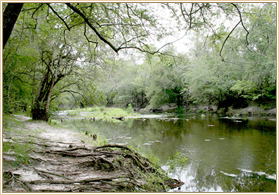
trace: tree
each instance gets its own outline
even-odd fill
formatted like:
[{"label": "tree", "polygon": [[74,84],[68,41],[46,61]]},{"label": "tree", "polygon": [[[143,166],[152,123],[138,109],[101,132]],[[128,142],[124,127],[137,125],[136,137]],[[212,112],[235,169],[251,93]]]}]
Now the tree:
[{"label": "tree", "polygon": [[23,3],[8,3],[3,14],[3,48],[5,48],[5,46],[10,36],[13,29],[14,25],[16,22],[21,10],[23,6]]},{"label": "tree", "polygon": [[[184,79],[186,84],[186,87],[189,91],[192,103],[203,104],[216,104],[220,107],[226,107],[230,106],[234,104],[236,99],[240,99],[230,90],[236,80],[241,78],[241,74],[243,71],[241,67],[243,60],[239,56],[237,47],[244,46],[235,39],[232,38],[226,42],[228,43],[224,49],[225,56],[224,54],[225,61],[222,61],[219,55],[219,48],[221,48],[222,43],[221,39],[225,37],[227,33],[223,27],[218,31],[219,40],[211,37],[205,37],[201,38],[201,34],[204,32],[197,32],[194,39],[194,48],[190,53],[192,57],[191,62],[189,66],[188,71],[183,74]],[[228,98],[231,101],[227,102]]]},{"label": "tree", "polygon": [[[192,52],[191,67],[189,67],[189,71],[184,74],[184,77],[188,86],[192,100],[197,103],[203,103],[207,104],[214,103],[222,107],[227,107],[232,106],[236,108],[247,106],[248,102],[255,101],[263,103],[275,96],[275,66],[275,36],[275,25],[270,25],[275,23],[275,13],[274,4],[261,5],[248,5],[246,6],[242,4],[241,7],[246,12],[242,16],[243,21],[245,21],[246,26],[250,33],[248,39],[245,33],[247,31],[241,27],[235,28],[226,41],[225,47],[222,39],[227,38],[228,30],[224,25],[214,34],[205,38],[202,41],[200,33],[196,33],[195,48]],[[223,55],[221,59],[217,56],[221,47],[223,51]],[[246,41],[250,42],[247,47]]]},{"label": "tree", "polygon": [[[98,45],[98,39],[107,45],[116,52],[125,49],[136,49],[142,52],[146,52],[151,54],[160,53],[160,50],[165,46],[170,44],[169,42],[156,50],[151,50],[145,38],[152,36],[158,40],[162,39],[166,35],[173,33],[169,31],[163,25],[159,25],[154,13],[150,12],[155,8],[147,4],[109,3],[101,4],[75,3],[77,4],[65,3],[66,5],[73,12],[69,12],[62,4],[53,3],[52,5],[48,3],[41,3],[33,8],[28,9],[28,11],[33,10],[32,18],[37,11],[46,5],[49,7],[48,13],[51,10],[62,22],[68,31],[69,31],[73,28],[84,26],[84,35],[89,42]],[[242,27],[247,31],[247,37],[249,33],[245,27],[242,19],[241,12],[238,5],[233,3],[227,4],[221,3],[217,4],[207,3],[184,3],[174,4],[164,3],[161,8],[167,8],[167,11],[172,12],[173,17],[177,19],[179,25],[182,24],[182,20],[186,25],[181,25],[181,29],[191,30],[192,29],[196,30],[205,27],[211,29],[215,34],[213,21],[220,16],[221,11],[228,16],[238,15],[240,19],[239,23],[236,26],[241,23]],[[15,20],[9,20],[9,17],[4,17],[4,24],[10,24],[6,26],[13,26],[20,11],[22,6],[14,6],[10,5],[11,9],[7,9],[7,15],[11,18],[15,18]],[[94,41],[87,36],[88,32],[87,27],[95,33],[95,37]],[[11,17],[13,12],[16,17]],[[148,25],[148,29],[144,28]],[[231,33],[229,33],[227,38],[229,37]],[[8,40],[9,35],[7,35]],[[223,42],[225,43],[227,39]]]},{"label": "tree", "polygon": [[[172,34],[173,30],[167,26],[158,18],[154,9],[154,4],[114,3],[46,3],[26,3],[22,8],[11,37],[15,35],[17,31],[21,31],[24,36],[23,39],[28,41],[37,53],[35,57],[39,60],[34,66],[40,65],[41,69],[37,67],[31,70],[35,76],[31,77],[35,81],[40,74],[41,76],[41,82],[38,86],[37,96],[33,102],[32,113],[33,119],[42,119],[47,120],[50,101],[59,95],[59,90],[54,88],[63,79],[72,75],[74,71],[81,63],[87,63],[93,66],[99,66],[98,59],[103,51],[109,49],[117,54],[122,50],[132,49],[151,54],[162,54],[163,48],[173,42],[168,42],[160,47],[154,47],[153,42],[162,40],[167,36]],[[182,30],[188,31],[189,30],[211,29],[215,37],[219,37],[215,31],[217,27],[212,21],[220,16],[221,12],[233,17],[239,17],[239,22],[236,26],[240,24],[243,29],[248,33],[242,18],[241,8],[241,4],[220,4],[198,3],[186,4],[181,3],[177,4],[162,4],[164,11],[172,12]],[[181,87],[174,87],[166,90],[170,97],[177,98],[176,103],[181,102]],[[140,86],[132,85],[127,88],[131,89],[130,93],[134,102],[139,103],[139,96],[144,94],[144,90],[136,91],[132,89]],[[78,94],[82,97],[86,91],[81,88],[75,88],[75,91],[70,91],[65,89],[60,91]],[[10,38],[5,48],[6,53],[12,50],[13,42]],[[95,85],[89,82],[86,86],[95,91]],[[225,41],[226,43],[235,28],[228,35]],[[5,17],[4,21],[10,24],[13,23]],[[169,72],[176,74],[176,67]],[[56,39],[57,44],[53,44],[52,37]],[[180,75],[179,79],[173,83],[181,83]],[[78,84],[75,80],[72,86]],[[21,48],[23,43],[18,42]],[[80,95],[77,90],[83,91]],[[6,8],[8,13],[9,3]],[[10,90],[5,90],[8,95]],[[6,49],[8,44],[12,45]],[[15,10],[14,7],[9,10]],[[89,93],[85,96],[89,97]],[[55,95],[52,93],[56,91]]]},{"label": "tree", "polygon": [[[66,76],[71,74],[74,68],[75,62],[78,55],[74,54],[73,49],[68,45],[64,45],[57,44],[53,49],[53,51],[43,49],[41,55],[41,62],[45,67],[43,70],[43,77],[40,84],[36,98],[31,111],[33,120],[43,120],[48,121],[49,113],[49,108],[52,92],[55,85],[62,79]],[[56,55],[55,52],[59,52]],[[58,49],[59,47],[59,51],[57,51]]]},{"label": "tree", "polygon": [[[84,6],[67,4],[67,8],[61,4],[25,4],[22,13],[29,13],[32,17],[22,23],[23,29],[28,29],[33,41],[32,46],[35,45],[40,56],[36,57],[40,59],[41,67],[40,71],[42,75],[41,81],[31,111],[33,119],[42,119],[47,121],[49,116],[49,109],[53,88],[65,77],[69,76],[75,68],[76,62],[79,58],[90,63],[98,51],[97,46],[105,47],[102,43],[106,44],[110,47],[114,47],[108,39],[114,39],[115,35],[120,41],[120,45],[117,50],[128,48],[134,48],[148,51],[148,45],[143,42],[145,38],[149,36],[150,32],[146,30],[141,29],[148,25],[150,29],[155,29],[156,25],[153,18],[146,14],[147,10],[140,6],[132,4],[82,4]],[[82,31],[86,41],[80,41],[80,39],[75,48],[71,39],[78,40],[70,35],[74,32],[82,35]],[[85,52],[81,49],[85,42],[86,42],[89,48],[89,52]],[[95,35],[88,35],[89,28],[86,25],[95,32]],[[90,24],[87,14],[92,18],[96,17],[94,21]],[[98,19],[99,16],[108,17],[101,20]],[[89,47],[93,44],[96,46],[93,50]],[[98,17],[90,15],[97,12]],[[65,31],[60,31],[64,24]],[[91,40],[98,38],[101,42]],[[5,10],[10,10],[10,4]],[[133,42],[139,43],[137,47]],[[134,31],[129,31],[131,26]],[[46,14],[45,20],[42,16]],[[99,26],[94,28],[93,24]],[[122,15],[119,11],[125,12]],[[57,41],[52,41],[54,37]],[[131,42],[133,46],[128,46]],[[73,16],[68,18],[69,14]],[[20,19],[25,17],[24,14]],[[66,33],[67,29],[70,32]],[[84,56],[81,56],[81,51]],[[122,28],[120,31],[119,26]],[[82,86],[79,90],[82,90]]]},{"label": "tree", "polygon": [[147,98],[150,99],[150,106],[153,108],[157,108],[157,107],[166,103],[174,103],[177,105],[178,109],[182,109],[185,101],[184,96],[187,92],[187,90],[184,90],[184,82],[182,76],[183,72],[187,70],[188,60],[187,55],[176,55],[173,48],[169,47],[165,52],[170,54],[174,57],[164,56],[154,56],[153,59],[151,57],[150,63],[151,69],[149,77],[149,81],[146,87]]},{"label": "tree", "polygon": [[[32,119],[39,119],[48,120],[48,113],[53,89],[63,78],[72,74],[76,62],[78,58],[89,63],[95,62],[99,52],[97,47],[101,46],[104,47],[108,46],[116,52],[123,49],[131,48],[146,52],[152,53],[148,45],[145,41],[155,30],[161,37],[165,31],[159,28],[152,14],[148,15],[144,5],[138,4],[66,4],[67,7],[57,3],[51,4],[39,3],[41,4],[27,4],[23,7],[22,12],[32,16],[27,20],[24,13],[21,18],[26,18],[22,24],[22,29],[27,30],[33,40],[32,44],[40,54],[37,57],[42,65],[40,71],[42,75],[41,81],[32,108]],[[76,31],[79,35],[83,35],[86,41],[81,41],[76,38],[71,36]],[[81,48],[86,42],[89,49],[86,53]],[[79,43],[73,48],[71,37]],[[53,40],[54,37],[57,40],[53,42],[48,40]],[[79,56],[82,52],[83,56]],[[7,10],[10,6],[8,4]]]},{"label": "tree", "polygon": [[241,56],[246,61],[243,65],[243,72],[242,78],[238,80],[232,88],[232,90],[236,92],[243,97],[249,100],[252,100],[259,103],[263,103],[274,102],[273,105],[275,105],[276,93],[276,24],[276,5],[272,3],[268,4],[262,4],[262,6],[251,6],[250,9],[251,11],[244,15],[250,20],[247,22],[250,33],[249,39],[250,45],[249,50],[243,50]]}]

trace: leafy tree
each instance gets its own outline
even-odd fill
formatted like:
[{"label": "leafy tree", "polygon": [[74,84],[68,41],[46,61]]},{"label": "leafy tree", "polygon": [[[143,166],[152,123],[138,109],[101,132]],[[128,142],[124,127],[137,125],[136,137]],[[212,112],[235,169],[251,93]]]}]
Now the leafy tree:
[{"label": "leafy tree", "polygon": [[[264,26],[273,20],[271,18],[275,19],[273,4],[263,5],[262,9],[259,5],[241,5],[248,15],[244,14],[242,16],[250,33],[248,39],[244,32],[247,32],[242,28],[235,28],[229,39],[226,40],[226,44],[224,47],[222,39],[227,38],[226,28],[222,26],[217,33],[201,41],[200,33],[196,33],[195,48],[192,52],[192,64],[188,71],[184,74],[187,85],[189,89],[192,100],[197,103],[206,103],[204,104],[216,103],[222,107],[234,106],[236,108],[247,105],[247,101],[256,101],[261,102],[271,97],[272,92],[275,97],[274,89],[275,83],[274,75],[275,73],[275,46],[274,42],[276,35],[274,34],[275,26]],[[221,47],[224,54],[221,58],[218,55]],[[273,13],[273,17],[270,17],[270,13]],[[268,35],[261,38],[263,34]],[[270,10],[269,14],[267,14],[267,10]],[[248,40],[249,45],[245,44]],[[257,17],[257,20],[252,19]],[[261,14],[265,12],[266,14]]]},{"label": "leafy tree", "polygon": [[[176,103],[179,109],[184,106],[184,95],[187,91],[184,90],[184,82],[182,76],[183,73],[186,69],[188,59],[184,56],[177,56],[173,55],[173,57],[165,56],[161,56],[161,58],[155,56],[151,61],[151,69],[149,79],[149,84],[146,88],[147,93],[147,97],[150,98],[150,103],[151,107],[155,108],[163,104],[168,103]],[[168,53],[174,53],[170,47]]]},{"label": "leafy tree", "polygon": [[249,50],[242,50],[243,54],[240,56],[244,58],[245,62],[243,65],[243,74],[241,80],[236,82],[232,89],[248,99],[258,102],[263,102],[274,101],[276,98],[276,32],[276,5],[271,3],[269,4],[264,4],[261,6],[250,6],[251,11],[247,13],[247,17],[249,21],[248,25],[250,33],[249,39],[250,45]]},{"label": "leafy tree", "polygon": [[[220,107],[236,106],[244,103],[236,102],[234,101],[239,100],[239,96],[231,90],[231,88],[236,80],[240,79],[243,71],[242,66],[243,60],[239,56],[238,52],[238,48],[246,45],[238,43],[236,44],[234,43],[238,40],[231,37],[227,42],[227,44],[224,50],[225,55],[224,56],[226,60],[224,61],[220,58],[219,53],[222,43],[223,42],[211,37],[205,37],[202,40],[200,37],[203,32],[200,32],[195,34],[195,48],[191,52],[192,55],[191,64],[188,69],[188,71],[184,74],[184,78],[191,97],[190,101],[194,103],[200,104],[200,103],[209,105],[210,104],[216,104]],[[221,38],[226,36],[225,28],[223,26],[218,33]]]},{"label": "leafy tree", "polygon": [[[29,40],[35,48],[38,53],[36,57],[41,65],[38,71],[41,76],[41,81],[38,87],[38,91],[32,106],[32,119],[39,119],[48,120],[48,113],[53,89],[63,78],[68,76],[73,73],[74,68],[78,65],[76,61],[80,59],[89,63],[96,59],[99,54],[98,46],[105,48],[109,47],[117,52],[123,49],[136,49],[143,52],[153,53],[158,51],[151,51],[146,41],[149,36],[157,36],[158,40],[166,32],[159,25],[152,14],[145,8],[149,5],[141,4],[117,4],[113,3],[101,4],[72,4],[68,3],[64,4],[55,3],[51,4],[47,3],[41,3],[39,4],[25,4],[21,11],[16,31],[21,28],[30,35]],[[7,21],[11,13],[8,8],[12,6],[9,3],[6,8],[7,13],[4,19],[8,26],[16,21]],[[85,40],[74,37],[74,32],[81,36],[82,34]],[[85,42],[89,49],[87,53],[82,49]],[[32,17],[26,19],[26,14]],[[12,44],[8,47],[13,48]],[[18,16],[19,12],[14,15]],[[89,84],[86,86],[93,86]]]},{"label": "leafy tree", "polygon": [[[154,107],[166,103],[175,102],[179,108],[183,106],[190,96],[193,101],[201,103],[223,102],[233,95],[237,98],[243,98],[260,101],[274,99],[276,86],[276,34],[275,25],[276,5],[271,3],[261,4],[209,3],[165,3],[161,4],[115,3],[25,3],[23,7],[19,4],[5,4],[3,27],[14,27],[4,32],[13,32],[4,35],[7,42],[4,46],[3,59],[5,110],[16,110],[23,106],[28,108],[32,105],[32,115],[34,119],[48,119],[49,106],[52,100],[60,103],[62,98],[76,105],[85,106],[99,103],[111,105],[117,103],[125,105],[131,104],[135,107],[145,107],[149,102]],[[161,47],[154,47],[156,41],[162,41],[177,29],[186,32],[193,29],[196,33],[196,40],[190,54],[178,54],[169,47],[173,42],[167,42]],[[146,53],[146,61],[141,64],[131,59],[122,60],[124,54],[127,58],[127,49],[135,51]],[[233,28],[214,22],[225,15],[228,20],[235,22]],[[165,21],[159,20],[155,7],[162,5]],[[173,27],[166,23],[169,17],[168,12],[177,20]],[[152,56],[148,54],[165,54]],[[138,55],[133,52],[135,59]]]}]

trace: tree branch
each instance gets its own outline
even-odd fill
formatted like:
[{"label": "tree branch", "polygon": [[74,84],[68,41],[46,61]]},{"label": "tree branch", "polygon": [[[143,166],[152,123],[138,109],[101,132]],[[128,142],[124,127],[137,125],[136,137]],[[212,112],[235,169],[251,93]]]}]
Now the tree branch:
[{"label": "tree branch", "polygon": [[249,32],[246,28],[243,23],[242,16],[240,11],[236,4],[232,3],[231,4],[237,9],[240,19],[240,23],[241,21],[242,26],[246,32],[246,46],[250,45],[249,44],[248,39]]},{"label": "tree branch", "polygon": [[96,34],[102,41],[108,45],[117,53],[119,53],[117,52],[121,49],[119,48],[117,48],[111,43],[102,36],[97,30],[89,21],[87,17],[78,9],[69,3],[66,3],[66,5],[76,13],[81,16],[87,25],[89,25],[89,26]]},{"label": "tree branch", "polygon": [[226,42],[229,37],[238,25],[241,23],[242,26],[246,32],[246,46],[249,51],[251,51],[247,46],[249,45],[248,38],[249,32],[246,28],[243,23],[242,16],[240,11],[236,4],[232,3],[231,4],[237,9],[239,16],[240,20],[239,21],[235,26],[230,32],[227,36],[225,40],[222,45],[220,52],[220,56],[222,57],[222,61],[224,61],[224,59],[221,53]]},{"label": "tree branch", "polygon": [[[117,53],[118,53],[119,50],[126,49],[136,49],[142,52],[148,53],[154,55],[152,54],[158,53],[162,54],[162,53],[158,51],[163,48],[160,48],[159,50],[152,52],[153,51],[148,51],[136,46],[129,46],[121,47],[133,39],[131,39],[128,41],[126,41],[123,43],[118,47],[115,46],[102,35],[99,32],[90,22],[88,18],[77,8],[71,4],[70,3],[66,3],[67,6],[77,14],[82,17],[84,21],[95,33],[99,39],[105,43]],[[133,12],[135,16],[139,18],[142,22],[143,24],[143,18],[134,13],[132,9],[128,6],[127,10],[128,9],[129,9]],[[136,25],[132,25],[132,27],[134,26]],[[142,43],[142,44],[146,45],[143,43]]]},{"label": "tree branch", "polygon": [[79,94],[81,96],[85,99],[87,98],[82,94],[78,92],[70,90],[62,90],[64,91],[60,91],[58,92],[63,93],[67,92],[72,94],[73,96],[73,93]]},{"label": "tree branch", "polygon": [[70,29],[66,22],[65,23],[64,19],[62,19],[56,11],[51,7],[49,3],[46,3],[51,10],[52,10],[55,15],[57,15],[57,16],[66,26],[69,31],[70,31]]},{"label": "tree branch", "polygon": [[220,52],[220,56],[222,57],[222,61],[224,61],[224,59],[221,53],[222,53],[223,48],[227,40],[232,33],[235,29],[240,23],[240,21],[239,21],[230,32],[227,36],[222,45]]}]

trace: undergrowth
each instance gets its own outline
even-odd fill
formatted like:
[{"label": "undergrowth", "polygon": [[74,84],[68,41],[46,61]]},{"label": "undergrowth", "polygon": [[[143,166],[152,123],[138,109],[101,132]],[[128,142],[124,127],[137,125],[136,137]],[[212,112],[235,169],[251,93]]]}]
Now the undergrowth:
[{"label": "undergrowth", "polygon": [[128,106],[127,108],[116,108],[100,107],[94,106],[96,107],[81,108],[83,109],[79,108],[72,110],[67,110],[68,115],[71,116],[80,116],[82,112],[84,112],[86,113],[86,117],[93,118],[93,117],[98,118],[109,118],[107,119],[114,117],[123,117],[140,115],[139,113],[135,113],[133,110],[132,106]]},{"label": "undergrowth", "polygon": [[[32,142],[32,139],[26,138],[26,134],[28,131],[28,135],[35,135],[41,132],[42,131],[41,129],[37,129],[37,130],[31,132],[25,129],[24,128],[24,122],[20,121],[16,117],[12,115],[8,115],[4,114],[3,117],[3,133],[8,137],[13,137],[13,141],[3,141],[2,147],[3,149],[3,153],[5,153],[9,155],[15,156],[16,158],[13,165],[26,164],[28,164],[30,150],[36,149]],[[21,135],[23,136],[17,138],[13,135]],[[29,141],[30,143],[23,143]]]},{"label": "undergrowth", "polygon": [[8,142],[3,142],[3,153],[11,154],[12,155],[16,156],[16,160],[14,161],[14,165],[25,164],[25,165],[29,164],[29,152],[35,148],[33,144],[24,143]]}]

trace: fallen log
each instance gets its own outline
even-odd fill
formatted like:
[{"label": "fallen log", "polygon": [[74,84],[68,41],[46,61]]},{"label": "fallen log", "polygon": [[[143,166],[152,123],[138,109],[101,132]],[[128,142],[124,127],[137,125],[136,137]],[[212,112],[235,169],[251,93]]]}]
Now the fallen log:
[{"label": "fallen log", "polygon": [[112,119],[116,119],[122,121],[126,120],[125,119],[123,116],[121,117],[112,117]]}]

